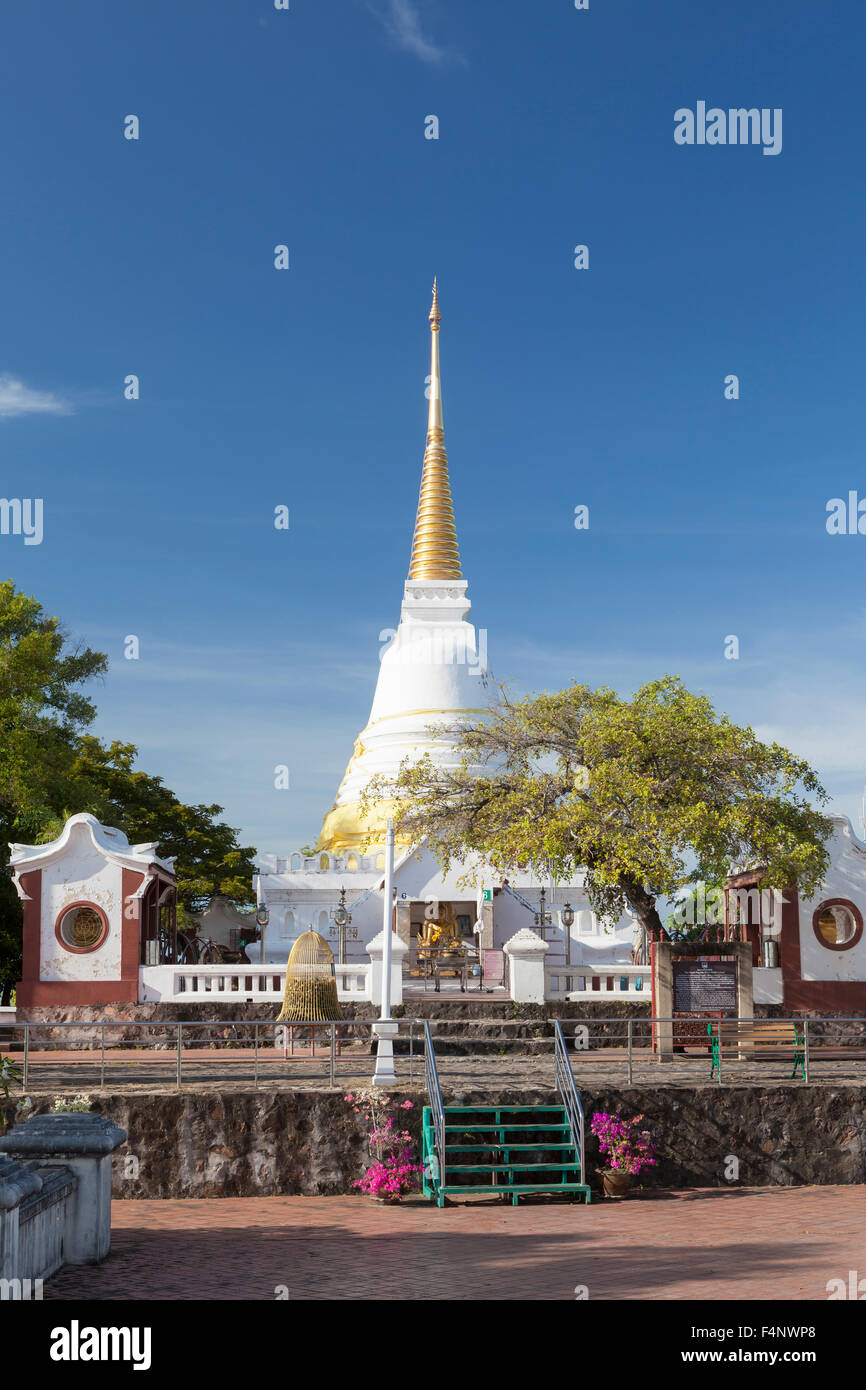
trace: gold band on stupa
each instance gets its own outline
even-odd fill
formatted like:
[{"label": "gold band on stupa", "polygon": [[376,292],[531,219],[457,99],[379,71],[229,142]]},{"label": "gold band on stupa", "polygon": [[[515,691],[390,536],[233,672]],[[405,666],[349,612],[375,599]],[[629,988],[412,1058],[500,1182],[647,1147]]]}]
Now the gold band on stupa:
[{"label": "gold band on stupa", "polygon": [[428,428],[419,499],[408,576],[410,580],[452,580],[461,578],[460,561],[444,440],[439,352],[440,317],[437,284],[434,279],[432,307],[429,316],[431,328],[431,362]]}]

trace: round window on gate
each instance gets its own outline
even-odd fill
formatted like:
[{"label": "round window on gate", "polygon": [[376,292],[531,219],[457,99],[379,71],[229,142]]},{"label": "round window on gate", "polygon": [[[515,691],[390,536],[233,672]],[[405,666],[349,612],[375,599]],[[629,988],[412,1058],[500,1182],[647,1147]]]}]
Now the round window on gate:
[{"label": "round window on gate", "polygon": [[104,911],[95,904],[87,902],[78,902],[69,905],[62,911],[56,922],[55,933],[61,945],[66,949],[74,953],[86,953],[98,949],[104,942],[108,933],[108,922]]},{"label": "round window on gate", "polygon": [[854,946],[860,939],[863,929],[862,915],[854,903],[841,899],[831,899],[819,904],[813,915],[813,929],[819,941],[825,948],[833,950],[847,950]]}]

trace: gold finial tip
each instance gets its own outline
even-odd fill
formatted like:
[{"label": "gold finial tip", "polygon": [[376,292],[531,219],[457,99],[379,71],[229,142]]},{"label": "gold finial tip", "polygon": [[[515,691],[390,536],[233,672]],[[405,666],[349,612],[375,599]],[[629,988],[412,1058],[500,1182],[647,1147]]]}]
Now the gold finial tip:
[{"label": "gold finial tip", "polygon": [[438,304],[438,289],[437,280],[434,276],[432,299],[432,304],[429,316],[429,321],[437,324],[441,322],[441,317]]}]

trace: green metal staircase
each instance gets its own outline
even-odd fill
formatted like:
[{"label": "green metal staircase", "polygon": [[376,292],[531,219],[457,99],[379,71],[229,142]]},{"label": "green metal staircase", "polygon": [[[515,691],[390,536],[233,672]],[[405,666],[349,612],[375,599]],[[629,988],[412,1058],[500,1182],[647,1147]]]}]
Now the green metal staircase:
[{"label": "green metal staircase", "polygon": [[448,1198],[457,1194],[510,1196],[515,1207],[521,1195],[544,1193],[568,1193],[591,1202],[591,1190],[585,1179],[583,1113],[561,1031],[556,1023],[556,1081],[563,1103],[547,1105],[443,1105],[429,1027],[425,1025],[427,1087],[430,1105],[423,1108],[423,1193],[442,1208]]}]

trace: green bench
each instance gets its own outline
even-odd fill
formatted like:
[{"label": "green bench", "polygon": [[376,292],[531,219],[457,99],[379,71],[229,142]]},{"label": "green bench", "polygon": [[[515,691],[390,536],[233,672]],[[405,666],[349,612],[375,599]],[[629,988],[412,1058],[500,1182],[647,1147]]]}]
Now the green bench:
[{"label": "green bench", "polygon": [[707,1021],[707,1028],[712,1054],[710,1080],[720,1077],[720,1064],[722,1059],[745,1057],[764,1060],[789,1053],[793,1053],[793,1068],[790,1079],[796,1078],[798,1070],[805,1081],[805,1040],[803,1023],[788,1021],[723,1019]]}]

